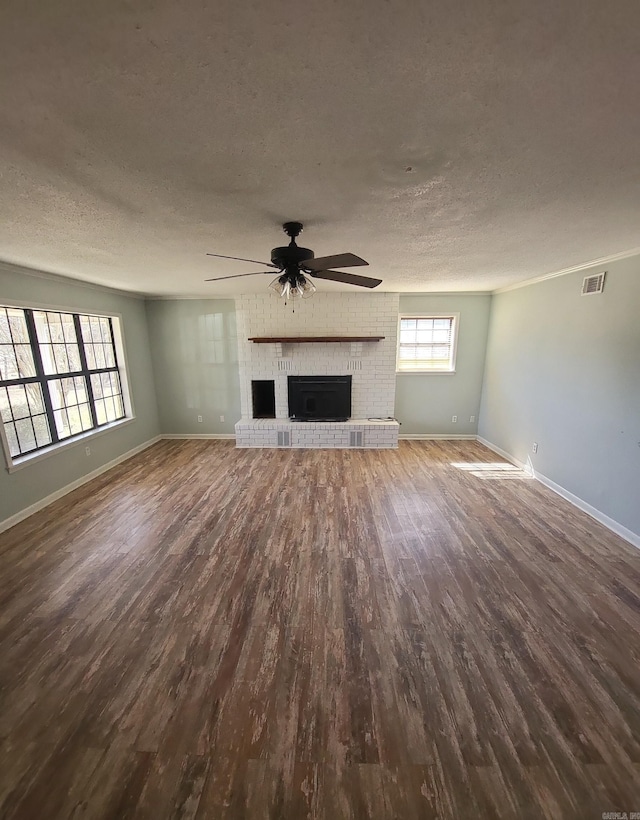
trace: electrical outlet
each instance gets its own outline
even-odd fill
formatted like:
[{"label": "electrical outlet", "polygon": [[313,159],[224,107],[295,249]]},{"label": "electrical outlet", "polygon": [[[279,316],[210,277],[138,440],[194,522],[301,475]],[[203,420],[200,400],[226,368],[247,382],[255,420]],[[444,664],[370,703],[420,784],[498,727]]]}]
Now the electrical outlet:
[{"label": "electrical outlet", "polygon": [[203,421],[203,417],[202,415],[198,415],[197,418],[198,423],[202,423]]},{"label": "electrical outlet", "polygon": [[473,423],[474,423],[476,419],[475,415],[471,415],[469,419],[470,422]]},{"label": "electrical outlet", "polygon": [[225,417],[224,415],[220,415],[220,422],[224,422],[225,421]]},{"label": "electrical outlet", "polygon": [[457,423],[458,419],[457,415],[453,415],[452,418],[452,423]]},{"label": "electrical outlet", "polygon": [[85,448],[85,452],[86,456],[90,456],[91,452],[91,450],[89,446],[86,446]]},{"label": "electrical outlet", "polygon": [[534,454],[538,452],[538,443],[536,442],[534,442],[532,447],[532,451]]}]

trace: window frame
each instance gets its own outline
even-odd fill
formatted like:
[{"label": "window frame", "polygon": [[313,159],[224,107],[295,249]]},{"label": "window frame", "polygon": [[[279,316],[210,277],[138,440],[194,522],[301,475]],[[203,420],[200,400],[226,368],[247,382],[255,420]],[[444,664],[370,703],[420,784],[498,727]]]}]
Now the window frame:
[{"label": "window frame", "polygon": [[[23,454],[12,456],[5,432],[4,423],[0,423],[0,444],[5,459],[7,472],[11,473],[56,454],[65,449],[84,443],[88,440],[109,432],[135,420],[135,413],[128,378],[129,366],[124,342],[122,314],[116,312],[42,303],[18,301],[0,297],[2,307],[35,312],[43,311],[56,313],[69,314],[75,317],[90,317],[107,318],[111,320],[112,339],[124,410],[124,417],[86,430]],[[36,376],[9,380],[13,383],[31,382],[41,385],[46,394],[45,383],[52,379],[74,378],[79,375],[89,380],[89,389],[91,389],[90,376],[102,372],[109,372],[115,368],[102,368],[52,374],[39,373],[39,368],[36,363]],[[34,361],[40,358],[40,349],[34,352],[30,333],[30,344]],[[81,357],[85,364],[83,341],[77,339],[78,348],[82,348]],[[50,427],[53,421],[49,413],[45,411]],[[79,320],[74,319],[75,328],[79,327]],[[94,410],[90,409],[92,420]],[[45,403],[47,411],[48,397]]]},{"label": "window frame", "polygon": [[[456,371],[459,326],[460,322],[460,312],[439,312],[423,311],[409,313],[403,312],[398,315],[398,324],[396,354],[396,375],[454,375]],[[400,349],[401,339],[401,324],[403,319],[444,319],[442,318],[452,319],[452,336],[450,362],[450,367],[446,369],[434,369],[436,368],[417,370],[401,369]]]}]

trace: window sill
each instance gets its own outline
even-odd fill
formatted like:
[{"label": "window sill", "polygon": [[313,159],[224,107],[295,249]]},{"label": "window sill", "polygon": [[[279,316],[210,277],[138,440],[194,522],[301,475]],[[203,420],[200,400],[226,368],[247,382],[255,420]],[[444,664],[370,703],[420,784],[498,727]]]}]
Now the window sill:
[{"label": "window sill", "polygon": [[455,375],[457,371],[453,370],[410,370],[396,370],[396,375]]},{"label": "window sill", "polygon": [[87,441],[95,438],[135,421],[135,417],[134,416],[116,421],[102,427],[81,433],[74,437],[34,453],[19,457],[12,461],[6,468],[9,473],[14,473],[26,467],[50,457],[68,448],[81,444],[86,444]]}]

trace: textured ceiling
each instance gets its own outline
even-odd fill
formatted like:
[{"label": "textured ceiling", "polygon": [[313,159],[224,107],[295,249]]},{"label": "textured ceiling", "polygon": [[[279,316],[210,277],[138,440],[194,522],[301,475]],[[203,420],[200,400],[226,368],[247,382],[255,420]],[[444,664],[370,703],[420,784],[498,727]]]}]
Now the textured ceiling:
[{"label": "textured ceiling", "polygon": [[[162,295],[217,295],[266,289],[268,276],[204,284],[204,278],[261,269],[257,266],[208,258],[205,251],[269,260],[270,248],[286,241],[279,224],[289,218],[306,223],[301,242],[319,255],[350,251],[369,259],[371,267],[357,271],[384,279],[381,289],[403,291],[492,289],[638,246],[640,200],[640,4],[635,0],[482,0],[285,2],[280,0],[163,1],[5,0],[0,31],[0,259],[129,290]],[[333,283],[320,282],[322,290],[341,289]]]}]

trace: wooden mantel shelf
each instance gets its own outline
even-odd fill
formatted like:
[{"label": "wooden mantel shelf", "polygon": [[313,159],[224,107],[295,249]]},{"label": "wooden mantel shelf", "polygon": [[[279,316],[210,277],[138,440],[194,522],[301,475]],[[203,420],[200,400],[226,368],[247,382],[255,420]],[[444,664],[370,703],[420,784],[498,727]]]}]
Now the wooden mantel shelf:
[{"label": "wooden mantel shelf", "polygon": [[342,343],[365,342],[376,342],[384,339],[384,336],[319,336],[317,337],[249,337],[248,340],[254,343],[262,344],[273,343]]}]

